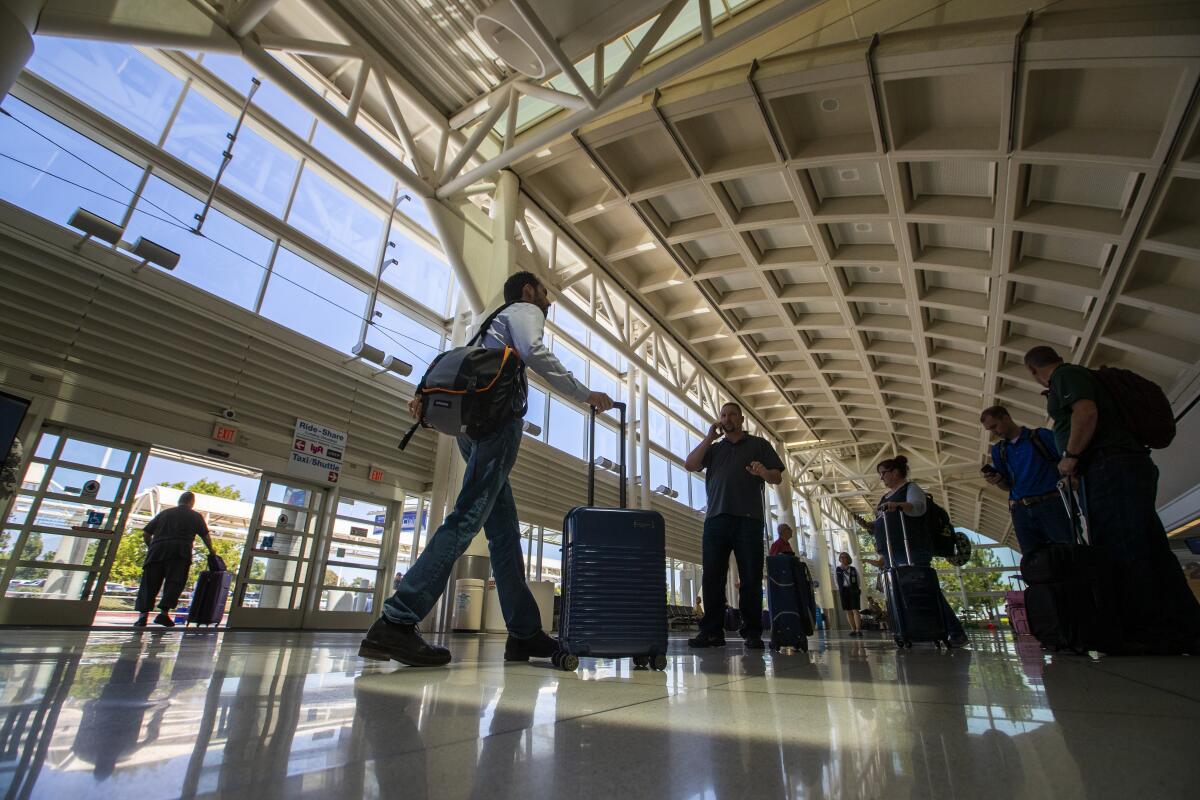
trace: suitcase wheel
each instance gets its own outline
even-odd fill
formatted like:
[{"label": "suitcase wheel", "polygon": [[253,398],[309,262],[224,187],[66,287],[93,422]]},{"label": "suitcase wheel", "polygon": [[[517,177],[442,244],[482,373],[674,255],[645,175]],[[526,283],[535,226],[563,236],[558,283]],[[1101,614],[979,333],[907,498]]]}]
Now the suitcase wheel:
[{"label": "suitcase wheel", "polygon": [[650,658],[647,656],[635,656],[631,659],[635,669],[648,669],[650,662]]},{"label": "suitcase wheel", "polygon": [[650,666],[657,671],[664,671],[667,665],[667,659],[665,655],[657,654],[650,658]]},{"label": "suitcase wheel", "polygon": [[551,660],[553,665],[564,671],[574,671],[578,668],[579,662],[578,657],[570,653],[563,651],[559,651],[552,656]]}]

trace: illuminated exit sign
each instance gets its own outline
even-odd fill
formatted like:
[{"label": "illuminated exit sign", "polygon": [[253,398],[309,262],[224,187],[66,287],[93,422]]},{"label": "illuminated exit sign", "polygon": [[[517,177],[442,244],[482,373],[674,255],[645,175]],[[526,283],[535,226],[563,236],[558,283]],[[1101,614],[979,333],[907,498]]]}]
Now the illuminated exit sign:
[{"label": "illuminated exit sign", "polygon": [[225,443],[235,443],[238,431],[238,429],[223,422],[215,422],[211,436],[214,440]]},{"label": "illuminated exit sign", "polygon": [[378,466],[371,465],[369,468],[368,477],[370,481],[377,482],[383,481],[384,477],[384,470]]}]

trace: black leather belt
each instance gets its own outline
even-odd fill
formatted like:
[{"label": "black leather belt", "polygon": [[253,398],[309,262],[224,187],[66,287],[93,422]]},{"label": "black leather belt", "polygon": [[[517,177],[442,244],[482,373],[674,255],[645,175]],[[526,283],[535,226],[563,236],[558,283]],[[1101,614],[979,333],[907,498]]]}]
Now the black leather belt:
[{"label": "black leather belt", "polygon": [[1056,491],[1040,495],[1027,497],[1009,501],[1010,508],[1018,504],[1025,506],[1032,506],[1047,500],[1059,497],[1059,493]]}]

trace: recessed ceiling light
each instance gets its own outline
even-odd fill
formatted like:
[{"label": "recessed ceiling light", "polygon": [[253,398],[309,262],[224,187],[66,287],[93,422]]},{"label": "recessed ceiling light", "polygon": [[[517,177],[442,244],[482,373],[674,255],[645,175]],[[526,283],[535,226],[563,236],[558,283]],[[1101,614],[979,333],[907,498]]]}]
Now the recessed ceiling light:
[{"label": "recessed ceiling light", "polygon": [[878,274],[882,272],[882,268],[877,266],[872,266],[867,268],[870,273]]},{"label": "recessed ceiling light", "polygon": [[543,158],[551,155],[552,153],[551,149],[547,148],[539,151],[534,155],[538,158]]},{"label": "recessed ceiling light", "polygon": [[840,107],[840,103],[837,98],[829,97],[821,100],[819,105],[822,110],[826,112],[836,112]]},{"label": "recessed ceiling light", "polygon": [[860,232],[868,232],[872,230],[872,225],[869,223],[864,223],[860,222],[858,223],[854,223],[854,230]]},{"label": "recessed ceiling light", "polygon": [[843,181],[860,181],[860,174],[858,169],[849,168],[847,169],[840,169],[838,172],[839,179]]}]

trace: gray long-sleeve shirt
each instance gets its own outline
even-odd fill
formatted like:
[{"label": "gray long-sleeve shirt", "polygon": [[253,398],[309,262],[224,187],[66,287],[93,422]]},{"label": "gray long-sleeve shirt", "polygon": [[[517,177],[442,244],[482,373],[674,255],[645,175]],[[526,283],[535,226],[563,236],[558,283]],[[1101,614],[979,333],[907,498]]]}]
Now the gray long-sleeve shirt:
[{"label": "gray long-sleeve shirt", "polygon": [[507,345],[517,351],[525,365],[546,380],[554,391],[580,402],[586,402],[590,393],[589,389],[578,380],[573,375],[544,343],[545,316],[537,306],[531,303],[518,302],[501,312],[492,323],[481,344],[486,347],[499,348]]}]

